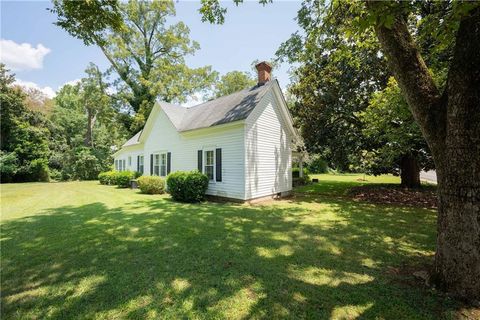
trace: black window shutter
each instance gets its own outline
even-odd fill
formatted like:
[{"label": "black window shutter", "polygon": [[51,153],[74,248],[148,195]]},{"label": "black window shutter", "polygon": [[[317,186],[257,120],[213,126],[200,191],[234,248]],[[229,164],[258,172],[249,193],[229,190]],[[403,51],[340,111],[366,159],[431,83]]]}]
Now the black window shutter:
[{"label": "black window shutter", "polygon": [[203,163],[202,165],[202,160],[203,150],[198,150],[198,171],[203,172],[202,167]]},{"label": "black window shutter", "polygon": [[151,154],[150,157],[150,175],[153,175],[153,154]]},{"label": "black window shutter", "polygon": [[222,150],[221,148],[217,148],[215,153],[216,155],[216,162],[215,160],[216,166],[216,181],[221,182],[222,180]]},{"label": "black window shutter", "polygon": [[137,155],[137,172],[140,172],[140,166],[139,161],[140,157],[141,156]]},{"label": "black window shutter", "polygon": [[168,152],[167,155],[167,176],[171,171],[171,152]]}]

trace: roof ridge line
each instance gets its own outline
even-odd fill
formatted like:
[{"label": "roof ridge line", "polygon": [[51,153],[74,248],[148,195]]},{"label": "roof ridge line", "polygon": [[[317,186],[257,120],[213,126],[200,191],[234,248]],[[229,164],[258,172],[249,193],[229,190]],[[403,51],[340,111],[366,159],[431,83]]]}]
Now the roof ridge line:
[{"label": "roof ridge line", "polygon": [[243,89],[217,98],[205,101],[197,105],[186,107],[186,109],[191,109],[213,101],[228,97],[232,95],[237,94],[240,92],[247,90],[255,90],[262,87],[267,85],[271,85],[271,83],[273,83],[276,78],[273,79],[267,83],[260,86],[257,83],[255,86],[248,88]]}]

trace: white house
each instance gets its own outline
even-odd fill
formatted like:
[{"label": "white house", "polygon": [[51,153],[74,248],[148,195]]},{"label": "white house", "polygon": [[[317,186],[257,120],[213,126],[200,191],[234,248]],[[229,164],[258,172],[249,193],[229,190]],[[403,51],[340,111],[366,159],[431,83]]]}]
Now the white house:
[{"label": "white house", "polygon": [[293,143],[298,139],[283,95],[277,80],[270,81],[271,66],[265,62],[257,64],[259,82],[256,86],[188,108],[163,102],[156,103],[143,129],[126,142],[114,155],[116,169],[138,171],[146,175],[165,176],[174,171],[198,169],[210,178],[207,195],[243,200],[249,200],[262,197],[288,194],[292,188],[292,175],[291,168]]}]

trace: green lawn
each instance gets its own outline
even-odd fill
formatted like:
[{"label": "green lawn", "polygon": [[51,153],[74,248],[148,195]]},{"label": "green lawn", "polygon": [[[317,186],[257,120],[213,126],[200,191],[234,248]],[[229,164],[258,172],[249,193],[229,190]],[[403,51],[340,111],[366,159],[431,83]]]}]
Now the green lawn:
[{"label": "green lawn", "polygon": [[261,205],[246,205],[207,203],[193,205],[175,203],[167,196],[142,195],[133,190],[104,186],[91,182],[9,184],[1,186],[1,307],[2,319],[70,319],[74,318],[121,319],[191,318],[196,319],[291,318],[350,319],[358,317],[370,319],[435,319],[451,315],[455,307],[453,302],[440,298],[435,292],[410,285],[391,272],[405,263],[422,262],[434,253],[436,212],[430,210],[383,206],[352,201],[344,196],[349,187],[366,183],[399,183],[395,177],[367,177],[368,182],[359,182],[360,175],[321,175],[319,184],[297,189],[298,195],[294,199],[268,202]]}]

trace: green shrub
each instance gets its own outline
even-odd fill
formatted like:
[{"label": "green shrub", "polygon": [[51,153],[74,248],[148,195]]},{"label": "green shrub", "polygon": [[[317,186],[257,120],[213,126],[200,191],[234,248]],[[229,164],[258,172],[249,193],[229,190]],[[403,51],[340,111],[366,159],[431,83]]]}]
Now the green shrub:
[{"label": "green shrub", "polygon": [[309,172],[307,168],[303,168],[303,177],[300,177],[300,169],[295,167],[292,169],[293,186],[296,186],[305,185],[311,182],[310,175],[309,177]]},{"label": "green shrub", "polygon": [[118,172],[115,172],[114,178],[115,182],[115,183],[118,187],[125,188],[130,187],[130,183],[132,179],[134,179],[135,174],[134,173],[133,171],[122,171]]},{"label": "green shrub", "polygon": [[109,172],[108,170],[106,179],[107,183],[105,184],[110,185],[116,185],[116,180],[118,172],[114,170],[110,171]]},{"label": "green shrub", "polygon": [[61,171],[54,169],[49,169],[50,175],[50,179],[56,181],[61,181],[62,179],[62,175]]},{"label": "green shrub", "polygon": [[29,167],[30,174],[30,178],[33,181],[48,182],[49,180],[49,175],[48,160],[46,159],[35,159],[30,162]]},{"label": "green shrub", "polygon": [[18,169],[18,158],[15,152],[5,152],[1,150],[0,151],[0,176],[1,182],[11,182]]},{"label": "green shrub", "polygon": [[[300,176],[300,169],[298,167],[294,167],[293,169],[292,167],[292,177],[295,178],[299,178]],[[303,168],[303,175],[304,177],[308,177],[309,175],[309,170],[307,168]]]},{"label": "green shrub", "polygon": [[311,181],[310,177],[308,176],[303,176],[305,177],[301,177],[293,178],[293,186],[300,186],[309,184]]},{"label": "green shrub", "polygon": [[328,166],[327,162],[323,159],[317,156],[316,155],[308,164],[308,166],[307,166],[310,173],[320,174],[329,172],[328,171]]},{"label": "green shrub", "polygon": [[107,172],[103,172],[99,173],[98,178],[100,184],[104,185],[108,185],[110,181],[111,172],[113,171],[109,171]]},{"label": "green shrub", "polygon": [[81,180],[92,180],[96,179],[99,173],[102,169],[99,161],[97,157],[93,154],[92,154],[91,150],[85,149],[76,154],[76,159],[73,164],[73,168],[74,178]]},{"label": "green shrub", "polygon": [[197,202],[201,201],[205,198],[205,194],[208,187],[209,178],[204,174],[203,174],[196,170],[188,172],[179,171],[169,174],[167,178],[167,185],[168,191],[171,195],[174,200],[184,202]]},{"label": "green shrub", "polygon": [[142,193],[149,194],[163,194],[165,191],[165,181],[163,178],[156,176],[142,176],[136,180],[139,188]]},{"label": "green shrub", "polygon": [[115,171],[108,171],[106,172],[102,172],[98,175],[98,179],[101,184],[106,185],[115,185],[116,183],[116,176],[117,172]]}]

